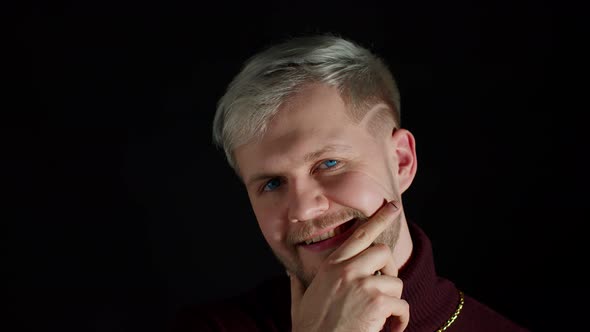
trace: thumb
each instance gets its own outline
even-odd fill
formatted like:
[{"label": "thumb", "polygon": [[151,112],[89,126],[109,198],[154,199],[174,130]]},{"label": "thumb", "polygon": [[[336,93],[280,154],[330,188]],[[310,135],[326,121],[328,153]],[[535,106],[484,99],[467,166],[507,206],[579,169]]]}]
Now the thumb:
[{"label": "thumb", "polygon": [[295,308],[298,308],[302,298],[305,291],[303,284],[296,275],[292,274],[291,272],[287,272],[288,275],[290,279],[291,299],[291,307],[292,313]]}]

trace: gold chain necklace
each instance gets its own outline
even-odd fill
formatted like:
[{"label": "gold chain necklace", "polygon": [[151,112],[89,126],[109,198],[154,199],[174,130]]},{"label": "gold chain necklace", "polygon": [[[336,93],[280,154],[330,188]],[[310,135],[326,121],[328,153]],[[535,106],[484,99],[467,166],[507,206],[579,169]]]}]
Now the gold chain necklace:
[{"label": "gold chain necklace", "polygon": [[446,330],[449,326],[451,326],[459,315],[463,307],[464,303],[464,296],[463,292],[459,289],[460,300],[456,310],[455,311],[442,327],[435,331],[438,332],[442,332]]}]

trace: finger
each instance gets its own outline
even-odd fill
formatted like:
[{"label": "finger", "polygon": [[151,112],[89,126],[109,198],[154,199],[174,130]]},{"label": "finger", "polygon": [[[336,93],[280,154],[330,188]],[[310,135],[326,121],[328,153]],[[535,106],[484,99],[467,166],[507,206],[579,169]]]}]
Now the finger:
[{"label": "finger", "polygon": [[387,328],[382,328],[382,330],[399,332],[404,331],[409,322],[409,305],[405,300],[395,297],[388,296],[384,294],[379,294],[371,297],[367,304],[366,312],[370,315],[372,319],[385,319],[385,324],[387,324]]},{"label": "finger", "polygon": [[292,311],[296,308],[298,308],[302,298],[305,291],[303,284],[296,275],[293,274],[289,272],[288,273],[290,279],[291,299],[291,307]]},{"label": "finger", "polygon": [[401,279],[391,276],[382,275],[378,276],[370,276],[360,280],[358,285],[361,289],[370,290],[368,291],[376,290],[382,293],[391,297],[400,298],[402,293],[403,287],[403,283]]},{"label": "finger", "polygon": [[410,314],[409,309],[409,304],[404,300],[395,297],[389,298],[388,305],[386,309],[391,317],[392,316],[394,320],[390,326],[390,332],[401,332],[405,330],[409,323]]},{"label": "finger", "polygon": [[353,279],[370,275],[374,275],[375,271],[380,271],[382,275],[387,275],[397,277],[398,269],[395,263],[390,247],[385,244],[380,243],[372,245],[353,258],[344,262],[350,278]]},{"label": "finger", "polygon": [[391,276],[396,277],[398,276],[399,268],[399,266],[396,261],[392,253],[391,257],[391,261],[383,267],[382,272],[383,274]]},{"label": "finger", "polygon": [[386,228],[390,226],[391,222],[399,215],[400,211],[398,207],[399,203],[395,201],[390,202],[385,204],[364,224],[358,227],[348,239],[335,251],[331,254],[328,261],[333,264],[336,264],[352,257],[358,254],[369,247],[375,240]]},{"label": "finger", "polygon": [[379,270],[382,274],[390,276],[397,277],[398,276],[399,266],[395,260],[392,251],[389,246],[386,245],[381,243],[382,244],[374,244],[377,246],[381,245],[386,247],[387,251],[389,254],[388,258],[389,258],[386,262],[386,264]]}]

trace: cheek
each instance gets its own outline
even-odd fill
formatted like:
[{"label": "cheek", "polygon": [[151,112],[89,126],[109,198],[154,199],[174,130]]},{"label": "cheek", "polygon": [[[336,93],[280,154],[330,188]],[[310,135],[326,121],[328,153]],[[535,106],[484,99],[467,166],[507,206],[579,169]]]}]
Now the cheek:
[{"label": "cheek", "polygon": [[376,177],[361,171],[346,172],[337,180],[330,183],[327,189],[327,193],[330,197],[330,199],[342,205],[357,209],[368,215],[372,215],[383,203],[385,198],[388,201],[396,197],[391,184],[387,178],[381,180]]},{"label": "cheek", "polygon": [[283,228],[285,223],[281,222],[280,211],[278,208],[266,204],[260,204],[260,202],[252,202],[251,200],[252,207],[259,227],[265,239],[273,248],[284,239],[285,231]]}]

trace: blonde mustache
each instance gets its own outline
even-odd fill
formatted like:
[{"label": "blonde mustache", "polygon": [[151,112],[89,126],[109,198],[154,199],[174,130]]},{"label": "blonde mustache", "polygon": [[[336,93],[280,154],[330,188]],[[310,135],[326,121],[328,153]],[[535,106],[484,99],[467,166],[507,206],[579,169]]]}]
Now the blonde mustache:
[{"label": "blonde mustache", "polygon": [[358,219],[362,221],[369,218],[361,212],[354,209],[347,209],[340,212],[301,222],[301,227],[288,235],[287,242],[291,244],[298,244],[309,238],[320,230],[334,228],[352,219]]}]

